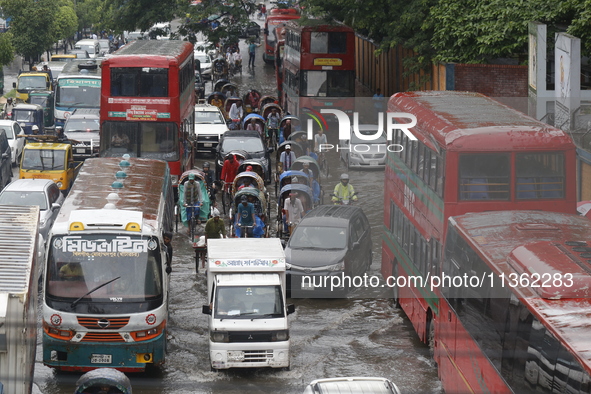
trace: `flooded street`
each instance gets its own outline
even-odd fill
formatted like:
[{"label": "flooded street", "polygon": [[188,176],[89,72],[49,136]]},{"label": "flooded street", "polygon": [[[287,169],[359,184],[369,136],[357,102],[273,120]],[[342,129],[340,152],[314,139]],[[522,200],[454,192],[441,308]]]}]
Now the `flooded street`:
[{"label": "flooded street", "polygon": [[[291,370],[251,369],[210,372],[207,315],[201,314],[201,306],[207,303],[206,290],[206,277],[203,271],[195,272],[194,254],[185,229],[180,228],[173,240],[174,249],[173,270],[171,274],[168,354],[164,367],[141,374],[129,374],[135,394],[168,393],[302,393],[306,385],[314,379],[344,376],[373,376],[390,378],[405,393],[443,393],[435,365],[430,356],[427,346],[419,342],[408,320],[400,310],[395,308],[389,297],[391,291],[387,287],[373,289],[368,293],[353,293],[346,299],[292,299],[287,301],[296,305],[296,312],[290,316]],[[325,192],[325,203],[329,203],[330,195],[342,172],[348,172],[359,197],[357,204],[362,207],[372,225],[373,261],[369,274],[380,276],[381,248],[383,225],[383,171],[347,171],[334,152],[328,155],[331,176],[320,178]],[[35,379],[36,387],[34,392],[48,394],[71,394],[80,375],[75,373],[58,373],[42,364],[41,337],[39,333]],[[257,53],[257,63],[253,73],[245,66],[242,75],[233,79],[239,86],[242,95],[251,87],[264,94],[275,94],[274,69],[262,62],[262,46]],[[272,197],[271,222],[272,227],[276,216],[276,201]],[[214,162],[213,156],[200,156],[197,164],[199,168],[204,161]],[[243,40],[241,45],[245,65],[249,59]],[[269,184],[268,189],[273,197],[275,184]],[[207,94],[211,89],[211,83],[207,82]],[[201,224],[199,235],[204,231]]]}]

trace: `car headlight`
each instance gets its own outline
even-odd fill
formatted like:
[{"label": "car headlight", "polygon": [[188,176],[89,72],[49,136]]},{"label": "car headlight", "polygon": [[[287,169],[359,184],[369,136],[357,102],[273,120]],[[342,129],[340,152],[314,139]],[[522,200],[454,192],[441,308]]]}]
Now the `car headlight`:
[{"label": "car headlight", "polygon": [[289,330],[281,330],[274,333],[273,333],[272,337],[272,341],[287,341],[289,338]]},{"label": "car headlight", "polygon": [[229,339],[228,332],[222,331],[214,331],[210,333],[210,338],[212,342],[229,342]]},{"label": "car headlight", "polygon": [[331,271],[344,271],[345,267],[345,265],[344,261],[342,261],[338,263],[330,266],[328,266],[328,270]]},{"label": "car headlight", "polygon": [[62,188],[63,184],[61,181],[58,181],[56,184],[60,190]]},{"label": "car headlight", "polygon": [[178,175],[171,175],[171,180],[173,185],[179,184],[178,183]]}]

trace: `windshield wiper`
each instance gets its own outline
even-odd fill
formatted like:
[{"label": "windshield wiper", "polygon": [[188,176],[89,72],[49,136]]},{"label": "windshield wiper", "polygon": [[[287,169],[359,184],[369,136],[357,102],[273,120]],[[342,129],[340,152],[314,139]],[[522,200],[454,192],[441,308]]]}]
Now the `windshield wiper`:
[{"label": "windshield wiper", "polygon": [[71,303],[71,308],[74,308],[80,300],[81,300],[88,295],[103,287],[120,278],[120,276],[119,276],[104,283],[94,288],[85,294],[78,298],[78,299]]}]

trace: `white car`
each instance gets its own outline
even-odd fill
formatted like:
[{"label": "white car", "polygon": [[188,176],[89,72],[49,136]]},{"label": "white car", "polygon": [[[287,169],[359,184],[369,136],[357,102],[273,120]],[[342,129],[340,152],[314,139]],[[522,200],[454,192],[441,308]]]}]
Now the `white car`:
[{"label": "white car", "polygon": [[[351,127],[350,140],[339,140],[339,148],[340,156],[348,168],[369,169],[379,169],[385,167],[387,154],[388,142],[385,135],[381,135],[372,140],[363,140],[357,137]],[[359,124],[359,130],[362,135],[375,135],[378,129],[378,125],[368,124]]]},{"label": "white car", "polygon": [[195,107],[195,130],[197,138],[197,152],[208,152],[215,153],[221,136],[228,130],[228,126],[221,110],[215,106],[207,104],[197,104]]},{"label": "white car", "polygon": [[46,179],[19,179],[12,182],[4,188],[0,194],[0,204],[5,205],[31,206],[38,205],[40,210],[39,227],[39,232],[46,241],[49,232],[55,220],[64,201],[64,197],[54,181]]},{"label": "white car", "polygon": [[210,55],[206,52],[199,51],[195,51],[194,54],[194,58],[197,63],[198,60],[201,70],[202,77],[211,78],[212,64],[212,59]]},{"label": "white car", "polygon": [[17,135],[21,135],[25,134],[21,127],[17,122],[10,120],[0,120],[0,129],[4,129],[11,149],[12,160],[12,164],[15,166],[19,164],[23,151],[25,143],[25,139],[22,137],[17,137]]},{"label": "white car", "polygon": [[385,378],[367,377],[344,377],[340,378],[336,378],[320,379],[312,381],[305,389],[304,394],[354,394],[364,393],[381,394],[400,394],[398,387],[389,380]]}]

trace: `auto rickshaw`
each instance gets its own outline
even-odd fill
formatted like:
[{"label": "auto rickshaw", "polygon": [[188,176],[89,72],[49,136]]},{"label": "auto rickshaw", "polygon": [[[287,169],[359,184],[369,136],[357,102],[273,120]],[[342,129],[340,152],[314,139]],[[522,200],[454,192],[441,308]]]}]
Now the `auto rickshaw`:
[{"label": "auto rickshaw", "polygon": [[184,206],[184,186],[190,174],[195,174],[195,180],[200,186],[201,193],[202,197],[199,215],[199,220],[205,221],[209,218],[210,210],[210,201],[205,180],[205,176],[203,172],[195,169],[190,170],[186,171],[180,177],[178,185],[178,208],[176,218],[176,230],[178,233],[178,225],[179,221],[185,226],[189,225],[187,218],[186,210]]},{"label": "auto rickshaw", "polygon": [[230,208],[230,233],[232,236],[239,237],[242,235],[242,230],[237,224],[237,219],[238,205],[241,204],[242,196],[246,196],[249,202],[254,205],[256,223],[253,229],[253,235],[255,238],[268,237],[268,219],[270,216],[270,204],[266,198],[264,193],[253,187],[245,187],[244,189],[238,190],[234,196],[232,204]]},{"label": "auto rickshaw", "polygon": [[248,113],[259,112],[259,103],[261,96],[260,92],[254,89],[251,89],[243,96],[243,100],[245,108],[245,112]]},{"label": "auto rickshaw", "polygon": [[[132,389],[130,381],[124,373],[112,368],[100,368],[88,372],[81,376],[76,383],[76,389],[74,394],[90,394],[102,392],[111,393],[132,394]],[[100,391],[104,389],[108,387],[108,391]]]},{"label": "auto rickshaw", "polygon": [[43,109],[43,113],[44,125],[45,128],[50,128],[54,127],[55,123],[54,108],[54,95],[53,91],[33,91],[29,93],[28,103],[40,105]]},{"label": "auto rickshaw", "polygon": [[299,198],[303,207],[304,215],[313,208],[313,200],[312,191],[309,186],[302,184],[295,184],[286,184],[280,191],[277,201],[277,222],[276,226],[277,234],[279,238],[287,239],[290,234],[290,227],[285,218],[284,207],[285,201],[289,196],[291,192],[297,193],[297,198]]},{"label": "auto rickshaw", "polygon": [[229,83],[228,83],[224,85],[223,85],[220,91],[228,97],[233,96],[241,97],[240,96],[237,84]]},{"label": "auto rickshaw", "polygon": [[213,91],[216,92],[221,92],[222,89],[224,85],[225,85],[231,82],[228,79],[224,78],[216,80],[216,81],[213,87]]},{"label": "auto rickshaw", "polygon": [[273,103],[277,104],[279,102],[277,97],[268,95],[264,96],[259,100],[259,113],[263,113],[262,112],[263,107],[267,104]]},{"label": "auto rickshaw", "polygon": [[256,124],[261,127],[260,128],[259,133],[260,131],[262,137],[264,136],[265,124],[265,120],[261,115],[252,113],[247,115],[243,118],[242,125],[241,124],[242,129],[248,130],[248,125],[251,124],[252,120],[254,119]]},{"label": "auto rickshaw", "polygon": [[303,171],[304,167],[304,162],[308,164],[309,168],[313,175],[310,180],[309,184],[313,191],[314,203],[316,205],[323,204],[324,198],[324,191],[321,184],[320,175],[321,174],[320,167],[318,163],[313,157],[309,156],[300,156],[294,162],[291,167],[291,170]]},{"label": "auto rickshaw", "polygon": [[284,131],[286,126],[288,123],[287,121],[289,120],[289,126],[291,129],[289,132],[289,136],[293,132],[301,129],[301,122],[299,118],[295,116],[291,115],[285,115],[281,120],[279,126],[279,140],[281,144],[286,140]]},{"label": "auto rickshaw", "polygon": [[18,104],[12,108],[12,120],[18,122],[21,126],[25,134],[32,134],[32,126],[38,126],[40,135],[45,134],[44,121],[44,110],[42,106],[37,104]]}]

